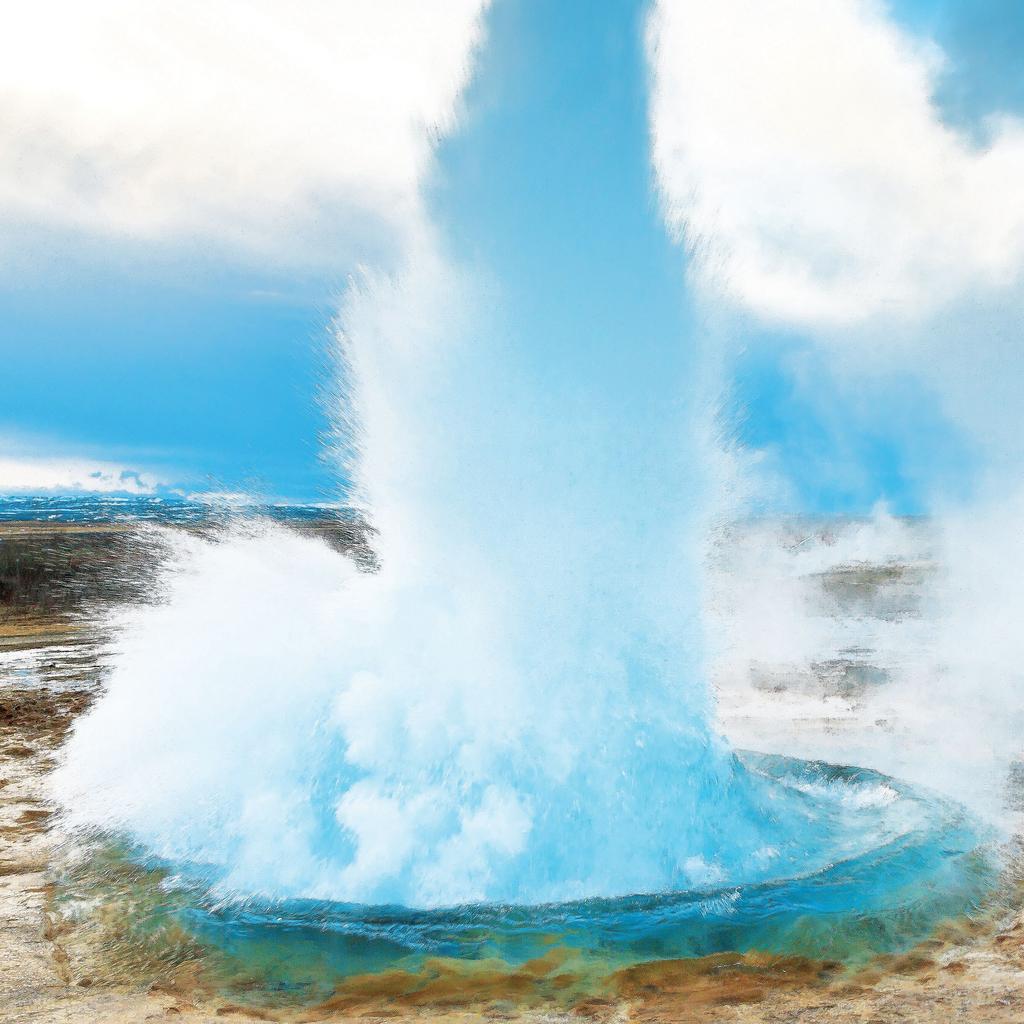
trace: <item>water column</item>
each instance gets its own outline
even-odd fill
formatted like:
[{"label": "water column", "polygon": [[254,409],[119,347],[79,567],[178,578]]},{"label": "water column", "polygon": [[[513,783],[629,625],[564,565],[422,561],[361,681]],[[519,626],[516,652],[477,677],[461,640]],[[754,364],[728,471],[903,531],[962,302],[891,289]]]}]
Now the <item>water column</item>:
[{"label": "water column", "polygon": [[56,785],[73,822],[126,836],[142,852],[230,897],[311,898],[355,904],[443,907],[470,902],[536,903],[682,890],[784,875],[820,862],[825,833],[806,824],[814,812],[744,769],[713,731],[699,635],[701,520],[706,503],[705,357],[683,287],[684,258],[662,230],[648,162],[643,3],[500,0],[488,13],[486,42],[459,127],[441,149],[404,270],[354,282],[339,317],[348,400],[339,407],[356,499],[378,530],[379,572],[363,573],[322,545],[273,529],[240,530],[219,543],[180,537],[182,570],[167,578],[165,602],[127,615],[106,695],[76,729]]}]

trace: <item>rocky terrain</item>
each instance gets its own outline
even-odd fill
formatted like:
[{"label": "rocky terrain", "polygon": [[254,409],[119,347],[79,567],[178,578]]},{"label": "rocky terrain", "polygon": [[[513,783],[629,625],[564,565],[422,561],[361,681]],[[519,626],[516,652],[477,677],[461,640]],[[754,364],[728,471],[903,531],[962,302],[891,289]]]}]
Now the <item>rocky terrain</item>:
[{"label": "rocky terrain", "polygon": [[[599,992],[582,993],[556,953],[512,970],[488,961],[469,966],[433,961],[419,974],[392,973],[348,980],[320,1005],[284,1009],[256,991],[244,1006],[224,999],[206,974],[201,950],[187,948],[171,970],[154,971],[139,962],[112,962],[77,923],[61,914],[54,902],[51,863],[69,854],[61,845],[58,809],[47,802],[45,780],[65,734],[102,688],[109,643],[103,614],[112,601],[150,599],[166,550],[160,532],[121,526],[65,526],[6,524],[0,528],[0,1022],[95,1022],[255,1020],[312,1021],[403,1018],[635,1021],[825,1022],[871,1024],[887,1022],[1009,1024],[1024,1020],[1024,886],[1019,863],[1010,859],[999,900],[975,919],[947,923],[928,941],[906,955],[879,959],[854,974],[815,960],[730,955],[638,965],[610,976]],[[750,746],[863,751],[870,734],[895,735],[900,721],[878,726],[872,716],[901,678],[901,659],[920,649],[903,641],[928,629],[924,593],[936,567],[927,557],[860,561],[844,559],[841,550],[793,562],[758,559],[768,584],[736,589],[728,581],[751,569],[734,537],[719,566],[717,615],[736,634],[737,624],[757,622],[757,603],[786,591],[786,600],[819,616],[824,626],[787,649],[767,633],[720,652],[714,673],[722,698],[721,723],[731,738]],[[1011,763],[1004,777],[1004,802],[1011,810],[1022,782]],[[344,549],[364,542],[347,531],[320,526],[331,542]],[[818,546],[795,535],[785,543]]]}]

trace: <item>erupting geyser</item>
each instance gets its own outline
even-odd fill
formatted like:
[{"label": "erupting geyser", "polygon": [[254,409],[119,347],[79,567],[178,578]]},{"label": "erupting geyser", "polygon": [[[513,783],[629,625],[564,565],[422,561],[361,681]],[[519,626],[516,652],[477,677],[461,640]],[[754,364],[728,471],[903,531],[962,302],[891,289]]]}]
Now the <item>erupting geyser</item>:
[{"label": "erupting geyser", "polygon": [[[739,759],[713,731],[700,644],[700,539],[708,489],[704,390],[710,376],[695,317],[681,303],[683,257],[663,234],[652,197],[642,112],[646,100],[640,4],[601,4],[579,19],[569,5],[524,2],[495,7],[487,30],[507,43],[499,57],[481,60],[463,131],[442,146],[430,210],[398,272],[353,285],[341,317],[355,500],[376,527],[380,571],[361,572],[322,544],[268,528],[244,528],[218,543],[190,540],[161,605],[130,612],[106,695],[74,731],[58,781],[74,823],[126,836],[143,852],[224,896],[431,908],[474,902],[532,905],[635,894],[672,894],[814,875],[838,861],[863,864],[867,853],[927,831],[922,804],[875,780],[773,770]],[[579,65],[546,40],[570,32]],[[618,191],[608,206],[595,182]]]}]

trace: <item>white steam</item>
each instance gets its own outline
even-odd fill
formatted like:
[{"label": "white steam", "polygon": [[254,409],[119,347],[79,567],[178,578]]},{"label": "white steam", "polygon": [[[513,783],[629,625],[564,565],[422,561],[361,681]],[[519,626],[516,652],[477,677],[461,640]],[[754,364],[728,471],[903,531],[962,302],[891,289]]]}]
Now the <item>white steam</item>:
[{"label": "white steam", "polygon": [[716,551],[709,616],[717,644],[714,674],[720,697],[719,715],[728,736],[741,746],[867,766],[947,793],[995,822],[1008,822],[1020,799],[1007,786],[1014,765],[1024,757],[1024,636],[1018,626],[1024,604],[1024,543],[1019,542],[1019,501],[996,508],[946,513],[932,520],[899,520],[880,510],[870,519],[766,522],[738,526],[723,537]]}]

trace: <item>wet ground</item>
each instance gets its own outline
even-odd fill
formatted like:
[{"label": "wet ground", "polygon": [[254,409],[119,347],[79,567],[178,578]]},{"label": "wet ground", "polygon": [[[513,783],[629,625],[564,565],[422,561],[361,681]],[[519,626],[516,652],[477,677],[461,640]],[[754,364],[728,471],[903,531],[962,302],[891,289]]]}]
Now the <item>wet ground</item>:
[{"label": "wet ground", "polygon": [[[280,1020],[284,1021],[406,1018],[775,1022],[1018,1022],[1024,1018],[1024,894],[1018,865],[1009,864],[999,899],[978,920],[946,922],[931,938],[904,956],[877,959],[855,975],[825,961],[726,954],[693,960],[642,964],[613,973],[598,987],[582,983],[558,951],[513,969],[488,961],[467,965],[436,959],[417,971],[349,978],[315,1006],[283,1007],[273,994],[252,990],[243,1001],[224,999],[202,949],[183,936],[164,936],[164,951],[178,938],[175,956],[147,960],[145,949],[126,950],[116,942],[118,919],[66,913],[55,900],[53,867],[74,854],[61,844],[55,809],[46,802],[45,779],[68,728],[101,689],[108,650],[103,609],[121,594],[144,595],[161,557],[158,543],[120,528],[106,535],[57,527],[0,527],[0,546],[18,538],[21,553],[3,563],[8,577],[36,581],[7,591],[0,609],[0,1021]],[[785,685],[787,670],[761,675],[762,704],[734,701],[736,733],[762,735],[784,740],[785,709],[800,705],[802,718],[788,730],[808,744],[864,729],[857,712],[866,688],[888,686],[885,678],[850,675],[847,667],[803,668],[799,687]],[[823,588],[839,587],[857,613],[894,605],[902,616],[914,597],[908,574],[859,566],[847,578],[825,579]],[[757,690],[757,671],[749,667],[733,693]],[[110,564],[123,582],[106,589]],[[138,892],[139,879],[126,879],[126,893]],[[43,556],[42,568],[31,562],[32,547]],[[836,714],[836,701],[845,702],[845,716]]]}]

